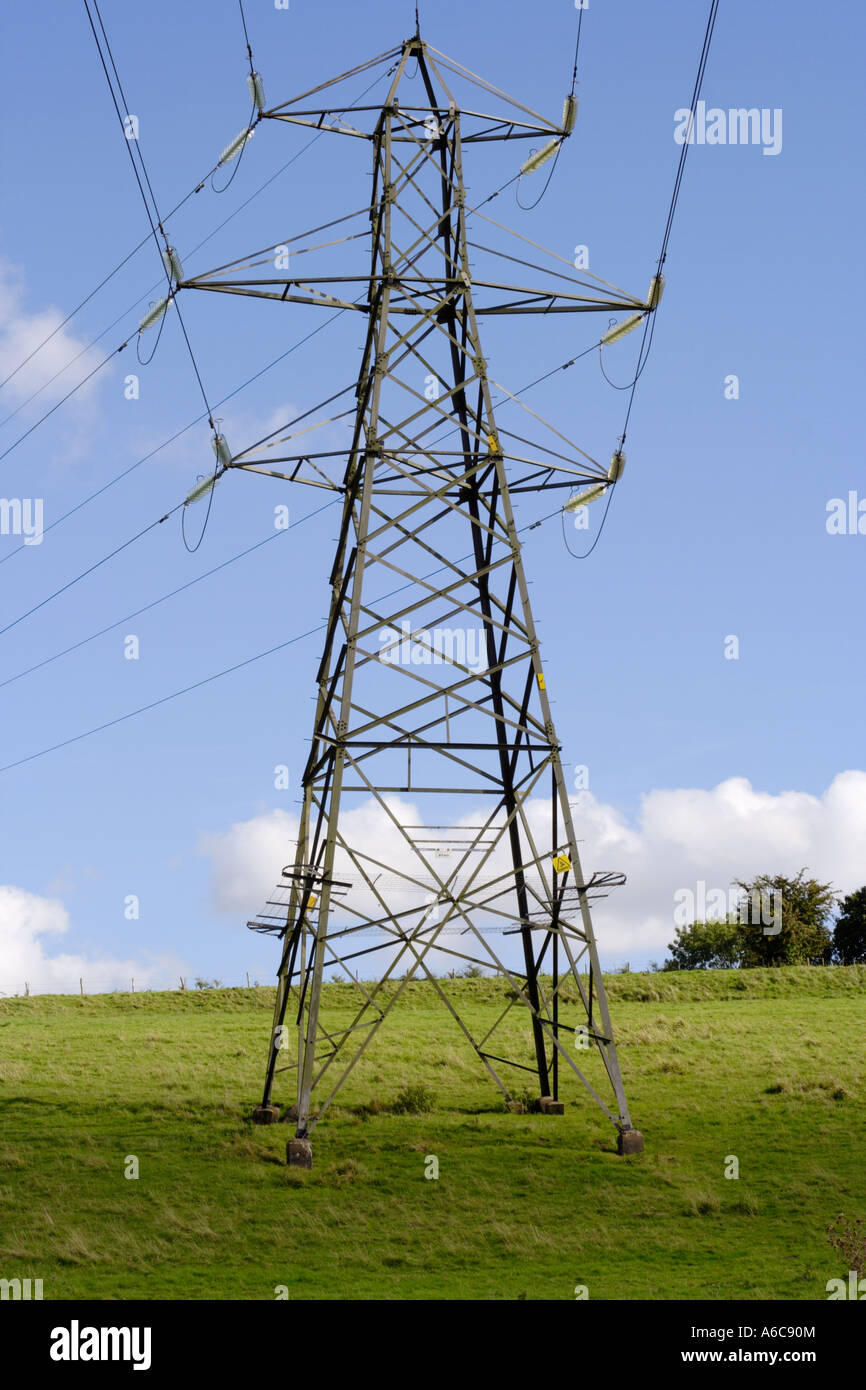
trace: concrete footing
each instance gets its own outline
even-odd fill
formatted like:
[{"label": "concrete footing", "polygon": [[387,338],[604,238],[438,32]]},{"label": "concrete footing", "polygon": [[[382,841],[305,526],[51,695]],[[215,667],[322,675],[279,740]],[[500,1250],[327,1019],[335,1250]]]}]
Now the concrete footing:
[{"label": "concrete footing", "polygon": [[624,1129],[619,1131],[617,1148],[620,1155],[638,1154],[644,1151],[644,1138],[641,1132],[634,1129]]},{"label": "concrete footing", "polygon": [[526,1108],[525,1104],[519,1101],[511,1101],[507,1102],[507,1110],[513,1114],[522,1114],[526,1113]]},{"label": "concrete footing", "polygon": [[286,1160],[288,1165],[307,1169],[312,1169],[312,1146],[310,1140],[303,1138],[295,1138],[288,1141],[286,1149]]},{"label": "concrete footing", "polygon": [[264,1125],[277,1123],[280,1118],[280,1114],[279,1107],[271,1104],[265,1105],[260,1104],[255,1107],[252,1115],[253,1123],[259,1125]]},{"label": "concrete footing", "polygon": [[554,1100],[550,1095],[540,1097],[538,1107],[540,1113],[560,1115],[564,1114],[564,1102],[560,1100]]}]

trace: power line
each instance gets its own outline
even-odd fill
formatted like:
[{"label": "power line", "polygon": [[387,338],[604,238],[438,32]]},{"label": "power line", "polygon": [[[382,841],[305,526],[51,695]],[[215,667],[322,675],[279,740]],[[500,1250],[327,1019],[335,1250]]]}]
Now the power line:
[{"label": "power line", "polygon": [[[125,349],[128,345],[129,340],[126,340],[104,358],[97,366],[74,387],[58,402],[47,411],[30,427],[21,435],[12,442],[0,455],[0,462],[4,459],[12,452],[31,434],[63,405],[110,361],[113,356]],[[189,254],[193,254],[215,235],[231,220],[240,212],[257,196],[277,178],[292,164],[306,152],[321,136],[323,132],[319,132],[309,141],[289,160],[257,189],[226,218],[220,223],[200,242],[192,250]],[[138,245],[100,284],[91,294],[86,297],[76,309],[72,311],[58,328],[53,331],[30,355],[31,356],[22,361],[15,370],[6,380],[10,380],[33,355],[53,337],[55,333],[71,319],[85,303],[89,301],[102,286],[139,250],[152,238],[146,236]],[[70,366],[79,358],[114,326],[123,317],[140,303],[145,296],[141,296],[136,302],[117,319],[116,319],[84,349],[77,354],[47,382],[34,393],[14,411],[1,422],[0,424],[4,424],[16,414],[37,395],[49,385]],[[519,179],[520,174],[518,173],[507,180],[497,189],[490,194],[477,205],[475,207],[467,209],[467,215],[479,210],[500,195],[503,191],[514,183]],[[270,364],[236,390],[215,404],[217,409],[235,394],[257,379],[257,376],[262,374],[280,361],[288,353],[285,353],[278,357]],[[186,331],[182,321],[176,297],[173,300],[176,309],[178,309],[178,315],[194,367],[198,377],[198,371]],[[207,412],[205,416],[199,416],[185,428],[190,428],[193,424],[198,423],[205,418],[211,420],[212,416],[212,412],[202,386],[202,394],[207,408]],[[355,100],[361,100],[383,77],[389,75],[387,74],[380,74]],[[183,205],[194,192],[199,192],[203,184],[200,183],[180,202],[174,210],[175,211]],[[7,556],[0,558],[0,564],[11,558],[15,554],[19,552],[23,547],[19,546]],[[106,487],[112,486],[114,482],[119,481],[128,474],[132,469],[126,470],[110,483]],[[86,505],[94,497],[98,496],[104,489],[100,489],[89,498],[84,501],[80,506]],[[335,318],[340,316],[345,311],[341,310],[320,327],[324,327]],[[79,508],[75,508],[64,516],[60,521],[64,520]],[[159,450],[155,450],[143,459],[139,461],[140,464]],[[146,294],[152,292],[161,282],[157,282]],[[296,346],[300,345],[313,335],[312,333],[302,340]],[[179,436],[175,434],[166,444],[173,442]],[[152,235],[156,235],[153,224],[151,224]],[[313,333],[320,331],[320,329],[315,329]],[[88,0],[84,0],[86,8]],[[118,109],[115,101],[115,109]],[[343,110],[352,109],[348,107]],[[138,464],[132,466],[137,468]],[[161,448],[166,446],[164,445],[158,447]],[[92,21],[91,22],[91,28],[93,28]],[[169,286],[171,284],[169,276]],[[1,387],[5,383],[0,383]],[[104,61],[102,66],[105,68]],[[111,98],[114,100],[113,93]],[[134,161],[132,166],[135,168]],[[53,524],[59,524],[59,521]]]},{"label": "power line", "polygon": [[[186,254],[191,256],[197,252],[279,177],[322,137],[323,132],[319,131],[309,140],[288,160],[241,203],[194,247]],[[139,306],[146,297],[160,287],[162,281],[158,281],[116,318],[84,348],[73,357],[57,372],[0,422],[0,426],[4,425],[68,369],[76,361],[129,313]],[[75,315],[132,257],[139,250],[152,239],[149,233],[118,265],[57,327],[24,359],[18,365],[6,380],[10,380],[32,357],[54,337],[56,333],[70,321]],[[9,446],[4,453],[0,454],[0,461],[10,453],[58,408],[90,379],[86,377],[64,397],[64,398],[48,411],[29,429]],[[168,216],[170,217],[195,193],[200,191],[205,185],[204,179],[180,201]],[[361,101],[388,73],[377,76],[354,100]],[[128,340],[114,351],[118,352],[128,345]],[[497,196],[501,190],[496,191],[485,202]],[[114,352],[99,365],[104,366]],[[210,173],[214,172],[219,166],[218,163]],[[217,402],[217,409],[224,402]],[[0,389],[6,383],[0,381]],[[3,558],[9,559],[11,555]],[[14,550],[11,554],[18,553]]]},{"label": "power line", "polygon": [[85,377],[10,445],[0,455],[0,462],[4,459],[77,392],[112,360],[117,355],[128,346],[128,340],[126,340],[99,362]]},{"label": "power line", "polygon": [[250,43],[243,3],[243,0],[239,0],[239,6],[248,58],[249,60],[250,72],[252,76],[255,71],[252,51]]},{"label": "power line", "polygon": [[[275,538],[269,535],[265,540],[254,545],[231,559],[226,561],[167,594],[152,603],[120,620],[116,623],[101,629],[84,640],[69,647],[49,658],[32,666],[12,677],[0,682],[0,689],[7,685],[12,683],[35,671],[59,658],[72,652],[91,641],[127,621],[128,621],[155,606],[184,591],[188,588],[199,582],[201,579],[206,578],[224,568],[229,564],[233,563],[243,558],[252,553],[270,540]],[[172,513],[168,513],[157,521],[153,523],[110,554],[91,566],[61,588],[37,605],[27,613],[23,614],[6,628],[0,630],[0,635],[2,635],[11,628],[15,626],[36,611],[75,585],[81,579],[85,577],[101,566],[116,555],[120,553],[127,548],[137,540],[168,518]],[[528,391],[547,380],[561,371],[567,370],[583,357],[595,350],[597,344],[593,344],[570,360],[561,364],[528,383],[513,393],[513,398],[517,399]],[[52,525],[55,526],[85,505],[87,501],[91,500],[101,492],[106,490],[121,478],[138,466],[148,458],[153,456],[158,450],[153,450],[150,455],[145,456],[145,459],[140,460],[110,483],[87,499]],[[286,529],[289,530],[309,519],[317,515],[322,511],[335,504],[335,502],[331,502],[326,504],[322,507],[293,523]],[[183,433],[191,427],[191,424],[175,435],[165,444],[158,446],[158,449],[165,447],[167,443],[171,443]],[[293,424],[319,407],[313,407],[290,423]],[[450,430],[445,434],[440,436],[432,442],[437,443],[457,430]],[[335,399],[345,392],[340,392],[320,404],[324,405]],[[17,550],[12,552],[9,556],[3,557],[6,559],[11,558],[11,554],[17,553]],[[198,420],[192,422],[192,424],[198,423],[203,417],[198,417]],[[256,443],[248,447],[251,449],[258,447]],[[502,404],[506,405],[510,402],[506,399]],[[541,523],[537,522],[532,524],[536,526]],[[257,442],[260,444],[265,440],[261,440]],[[44,530],[46,531],[53,528],[49,527]],[[175,507],[175,513],[179,508]],[[326,325],[322,324],[320,329]],[[299,346],[301,344],[296,344],[295,347]],[[346,312],[342,310],[338,313]],[[212,489],[211,496],[214,494]],[[333,321],[331,319],[326,322]],[[269,437],[265,435],[265,439]],[[197,545],[194,549],[198,549]]]},{"label": "power line", "polygon": [[[106,275],[99,283],[74,309],[70,311],[62,321],[35,347],[18,364],[0,383],[0,390],[10,381],[36,356],[47,343],[52,340],[91,299],[121,270],[143,246],[149,242],[150,236],[148,235],[121,260],[115,268]],[[0,425],[3,425],[29,403],[42,390],[54,380],[74,362],[81,353],[78,353],[76,357],[70,360],[67,364],[36,392],[1,421]],[[100,337],[104,335],[110,329],[105,329]],[[112,323],[109,328],[115,326]],[[115,322],[119,322],[118,318]],[[92,342],[89,346],[93,346]],[[87,351],[86,347],[83,351]]]},{"label": "power line", "polygon": [[[202,413],[161,443],[69,510],[43,530],[43,535],[61,524],[174,442],[207,417]],[[218,409],[302,346],[346,311],[340,310],[288,348],[217,402],[214,408]],[[26,548],[23,542],[0,559],[1,565]]]},{"label": "power line", "polygon": [[[0,384],[0,389],[18,373],[60,330],[68,324],[71,320],[119,271],[140,250],[150,241],[153,234],[153,228],[151,228],[151,235],[145,236],[118,264],[64,319],[45,339],[32,350]],[[320,139],[323,133],[320,131],[315,135],[283,165],[242,202],[237,208],[224,219],[204,238],[186,254],[193,255],[210,240],[272,183],[279,177],[314,144]],[[153,285],[110,324],[85,347],[76,354],[57,372],[0,422],[1,427],[16,415],[39,394],[49,386],[84,354],[98,342],[128,313],[132,312],[149,294],[154,292],[162,282],[158,281]],[[62,405],[94,376],[115,355],[128,346],[128,339],[111,353],[90,373],[84,378],[27,430],[12,443],[0,456],[0,462],[32,433]],[[168,214],[169,218],[175,214],[193,195],[201,191],[210,175],[214,173],[219,166],[219,161],[200,182],[192,188]],[[478,210],[497,197],[507,188],[518,180],[521,175],[517,174],[505,182],[474,208],[467,209],[467,214]],[[392,68],[387,73],[378,75],[357,97],[356,101],[362,100],[372,89],[378,83],[394,69]],[[24,547],[19,547],[8,555],[0,559],[1,564]],[[112,481],[118,481],[132,470],[127,470]],[[226,397],[222,401],[216,402],[216,409],[231,397]],[[74,513],[70,512],[60,519],[61,521]],[[190,424],[198,423],[203,417],[198,418]],[[98,496],[103,489],[100,489],[93,497]],[[272,365],[276,364],[282,358],[277,358]],[[87,505],[88,498],[81,505]],[[176,435],[166,443],[172,442]],[[343,110],[351,109],[348,107]],[[114,485],[111,483],[106,486]],[[177,304],[175,299],[175,308]]]},{"label": "power line", "polygon": [[[169,300],[173,300],[172,255],[170,244],[163,225],[154,191],[138,141],[130,141],[126,136],[124,119],[120,109],[96,29],[93,23],[88,0],[84,0],[84,5],[97,48],[101,64],[103,68],[111,97],[129,155],[134,174],[142,199],[155,244],[164,264],[169,293]],[[175,307],[192,366],[203,400],[211,429],[215,431],[212,410],[179,305],[175,301]],[[130,108],[126,98],[111,47],[98,5],[98,0],[93,0],[93,4],[119,94],[124,107],[128,113]],[[104,563],[150,530],[152,526],[133,538],[98,564]],[[210,514],[212,503],[212,492],[198,545],[201,544]],[[160,247],[157,226],[162,236],[164,249]],[[93,570],[89,570],[70,583],[75,583]],[[147,188],[147,195],[143,186],[142,175]],[[50,598],[43,601],[38,607],[50,601]],[[168,518],[167,516],[160,519],[157,525]],[[218,465],[218,459],[215,465],[215,478]],[[158,344],[162,328],[162,324],[157,339]],[[0,630],[1,635],[9,628]],[[57,593],[65,591],[66,586]],[[139,173],[139,165],[141,169],[141,177]],[[55,593],[51,598],[59,596]],[[135,151],[131,148],[135,144]],[[148,193],[150,198],[148,203]]]},{"label": "power line", "polygon": [[691,116],[689,132],[689,139],[685,140],[681,148],[674,188],[664,233],[658,265],[659,274],[665,260],[684,171],[697,103],[700,97],[720,0],[711,0],[711,4],[690,107]]},{"label": "power line", "polygon": [[584,7],[580,6],[578,13],[578,20],[573,69],[571,87],[571,95],[573,96],[576,89],[578,73],[578,67]]},{"label": "power line", "polygon": [[[121,129],[158,253],[162,256],[157,227],[162,235],[167,258],[170,246],[159,211],[156,199],[139,143],[126,138],[124,119],[117,100],[90,10],[90,0],[83,0],[84,5]],[[123,106],[128,112],[129,108],[99,8],[98,0],[91,0],[97,16],[108,56]],[[182,316],[179,305],[175,302],[175,308],[199,388],[210,418],[212,413],[202,379]],[[139,173],[139,165],[150,196],[156,221],[155,225],[148,200]],[[172,289],[172,277],[167,265],[165,270],[170,296]]]},{"label": "power line", "polygon": [[82,580],[167,520],[186,504],[182,502],[138,532],[107,555],[90,566],[85,570],[0,630],[0,637],[49,603],[73,587]]},{"label": "power line", "polygon": [[[59,525],[126,477],[162,450],[174,442],[190,429],[209,416],[199,415],[162,443],[117,475],[107,483],[65,513],[56,521],[44,528],[43,534]],[[289,355],[303,345],[347,311],[341,308],[316,328],[304,336],[265,366],[218,401],[214,409],[218,409],[223,405],[277,365]],[[15,448],[61,405],[65,403],[89,378],[85,379],[53,407],[0,455],[0,460],[6,457]],[[320,132],[285,165],[253,194],[249,197],[248,202],[260,192],[302,154],[320,137]],[[467,209],[468,213],[479,210],[502,193],[520,175],[516,175],[509,179],[472,209]],[[25,549],[24,542],[6,555],[0,558],[0,565]],[[110,358],[129,344],[125,342],[100,364],[90,375],[94,375]],[[572,359],[572,361],[554,369],[547,375],[552,375],[557,371],[569,366],[577,359]],[[225,221],[229,221],[247,204],[240,205]],[[205,238],[205,242],[225,225],[224,222]],[[359,100],[370,90],[369,86],[364,93],[360,94]],[[522,390],[531,389],[525,386]],[[547,379],[543,376],[539,381]],[[375,80],[381,81],[381,77]],[[205,243],[201,241],[200,246]]]},{"label": "power line", "polygon": [[[519,185],[515,192],[515,200],[520,208],[525,211],[534,210],[540,203],[544,197],[554,176],[562,149],[562,141],[557,150],[546,180],[539,194],[533,203],[527,205],[520,202],[519,193]],[[578,12],[577,30],[570,92],[570,96],[574,98],[577,81],[579,54],[584,10],[582,6]]]},{"label": "power line", "polygon": [[326,625],[320,623],[317,627],[273,647],[179,690],[50,747],[0,768],[0,773],[6,772],[78,742],[167,703],[183,695],[203,687],[224,676],[232,673],[288,647],[320,630]]},{"label": "power line", "polygon": [[[69,589],[86,577],[95,570],[99,568],[138,540],[161,523],[183,507],[182,503],[160,518],[156,522],[152,523],[113,551],[108,555],[104,557],[88,568],[52,594],[28,611],[21,615],[5,628],[0,629],[0,635],[2,635],[11,628],[24,620]],[[50,527],[45,530],[53,529],[53,526],[59,524],[91,501],[126,476],[145,461],[161,449],[165,447],[185,432],[195,424],[200,422],[205,417],[199,416],[182,430],[178,432],[167,441],[129,467],[121,472],[117,477],[91,495],[86,499],[68,512]],[[293,351],[304,342],[306,341],[316,333],[320,331],[342,314],[346,310],[339,310],[316,329],[314,330],[298,343],[284,353],[279,355],[274,361],[257,373],[246,382],[222,399],[217,405],[222,404],[254,381],[258,376],[262,375],[279,361]],[[496,190],[485,198],[476,208],[467,210],[470,212],[478,210],[494,199],[507,187],[515,181],[513,177],[504,183]],[[191,547],[187,544],[184,532],[184,543],[189,551],[192,553],[197,550],[201,543],[210,513],[213,499],[213,488],[208,499],[208,508],[203,529],[196,546]],[[546,379],[560,370],[562,370],[573,364],[579,358],[576,358],[554,369],[550,372],[539,378],[534,382],[523,388],[521,388],[521,392],[516,394],[519,394]],[[148,214],[154,236],[155,238],[156,234],[147,204],[147,201],[144,192],[136,170],[136,177],[139,184]],[[202,392],[207,410],[207,417],[212,428],[215,428],[213,421],[212,414],[207,398],[202,387]],[[52,409],[48,414],[52,413],[62,404],[74,393],[74,389],[67,396]],[[2,558],[3,560],[11,558],[15,554],[19,552],[24,547],[21,545],[8,555]],[[112,90],[111,95],[122,126],[123,122]],[[9,453],[22,440],[18,439],[5,453]],[[27,433],[31,433],[41,422],[40,419]],[[90,19],[88,4],[88,0],[84,0],[85,8],[88,9],[88,18]],[[94,369],[94,373],[99,370],[101,366],[105,365],[105,361]],[[94,6],[98,16],[99,14],[98,5],[94,2]],[[150,183],[145,170],[144,175],[149,187]],[[106,76],[109,76],[103,59],[103,67],[106,72]],[[121,96],[125,104],[125,97],[120,87]],[[97,36],[94,29],[94,36],[97,40],[97,45],[99,48]],[[112,62],[114,68],[113,58],[111,56],[109,47],[109,55]],[[91,18],[91,27],[93,30],[94,27]],[[582,357],[586,353],[582,353],[577,356]],[[0,460],[6,455],[0,455]],[[190,346],[190,353],[192,357],[192,350]],[[102,60],[101,48],[100,51],[100,57]],[[166,246],[168,246],[168,242],[166,237]],[[119,78],[118,80],[118,85],[120,88]],[[155,200],[154,202],[155,211],[156,209]],[[122,347],[124,347],[128,344],[123,344]],[[120,347],[117,351],[123,350]],[[20,437],[23,439],[27,435]],[[376,81],[381,80],[378,77]],[[111,359],[107,357],[106,361]],[[47,418],[47,415],[41,418]],[[101,25],[101,16],[99,16],[100,20]],[[4,562],[0,559],[0,563]],[[302,153],[303,150],[297,153]],[[133,166],[135,169],[134,161]],[[195,363],[193,358],[194,366]],[[593,349],[588,349],[588,351]],[[110,78],[109,85],[110,87]],[[239,211],[240,209],[235,210]]]},{"label": "power line", "polygon": [[[657,265],[657,275],[661,274],[665,261],[683,176],[689,144],[687,140],[682,146],[672,195]],[[720,0],[711,0],[710,8],[694,86],[690,110],[693,117],[700,96]],[[639,366],[631,386],[622,434],[620,438],[620,450],[624,446],[637,384],[646,364],[654,335],[655,317],[655,312],[646,321],[638,360]]]},{"label": "power line", "polygon": [[[170,517],[183,507],[183,502],[171,511],[152,523],[106,556],[89,567],[68,582],[52,594],[47,597],[27,612],[21,615],[11,623],[7,627],[0,629],[0,636],[1,636],[40,609],[73,587],[82,579],[86,577],[90,574],[126,549]],[[204,417],[200,416],[183,429],[152,451],[123,472],[110,482],[72,509],[51,526],[45,528],[45,533],[79,510],[90,501],[112,486],[158,452],[190,429],[194,424],[199,423]],[[519,397],[556,374],[571,367],[578,361],[596,348],[598,344],[592,344],[591,346],[568,361],[554,368],[522,387],[514,393],[515,400]],[[337,317],[347,311],[343,310],[339,310],[336,314],[331,316],[313,332],[319,332]],[[302,339],[280,356],[285,356],[290,352],[296,350],[307,339]],[[291,422],[293,424],[311,413],[319,407],[314,406]],[[445,435],[439,436],[433,443],[439,442],[450,434],[456,432],[454,429],[448,431]],[[329,404],[333,400],[339,395],[345,392],[340,392],[335,395],[326,399],[321,405]],[[15,677],[10,680],[16,680],[22,676],[28,674],[30,670],[38,669],[38,666],[29,669]],[[23,544],[3,559],[9,559],[13,555],[23,548]],[[182,592],[184,588],[190,586],[186,585],[164,597],[172,597],[174,593]],[[282,359],[278,358],[266,368],[262,370],[267,370]],[[237,394],[241,390],[245,388],[243,386],[236,389],[231,395]],[[247,551],[234,558],[239,559],[252,551]],[[201,542],[201,539],[196,547],[190,548],[192,554],[197,549]],[[12,683],[10,681],[0,682],[0,689],[4,684]],[[248,447],[252,449],[259,446],[256,443]],[[71,651],[77,649],[74,647],[67,650]],[[317,511],[309,515],[318,515]],[[216,573],[215,569],[207,573]],[[66,655],[65,651],[57,655]],[[506,405],[509,403],[507,399],[503,404]],[[210,494],[211,499],[213,495],[213,488]],[[93,635],[96,636],[101,635],[101,632]],[[223,399],[229,400],[230,396]],[[247,381],[244,386],[250,384]],[[259,440],[259,444],[265,441]],[[104,632],[111,629],[103,629]],[[310,333],[307,338],[312,337]],[[219,401],[218,405],[224,403]],[[255,376],[249,380],[254,380]],[[219,565],[217,569],[222,568]],[[38,663],[41,665],[47,663]],[[0,563],[4,562],[0,559]],[[198,581],[190,581],[194,583]],[[261,376],[261,373],[256,374]],[[49,658],[52,660],[56,658]]]},{"label": "power line", "polygon": [[[624,386],[619,386],[608,378],[601,360],[602,348],[599,344],[600,364],[605,380],[616,389],[629,391],[622,432],[619,439],[618,450],[623,451],[635,397],[637,383],[645,369],[651,349],[655,330],[656,316],[654,312],[645,319],[635,374],[631,382]],[[685,141],[682,146],[655,274],[660,277],[665,260],[681,186],[689,142]],[[720,0],[712,0],[699,59],[690,110],[693,118],[701,92]],[[596,537],[588,551],[582,554],[572,551],[566,535],[564,512],[562,527],[563,539],[571,558],[588,559],[600,542],[615,490],[615,484],[608,492],[606,504]]]},{"label": "power line", "polygon": [[[137,533],[121,545],[100,560],[90,566],[65,584],[60,588],[29,610],[18,617],[5,627],[0,629],[0,636],[1,636],[40,609],[76,585],[78,582],[92,573],[117,555],[121,553],[137,541],[168,519],[177,512],[186,507],[186,501],[181,503]],[[140,465],[145,460],[140,460],[124,473],[118,476],[122,477],[132,471],[132,469]],[[187,547],[191,554],[198,548],[201,543],[201,537],[198,543],[194,548]],[[318,405],[303,413],[308,414],[317,409]],[[109,483],[99,491],[104,491],[113,484]],[[305,415],[297,416],[293,424],[299,419],[303,419]],[[78,507],[72,510],[78,510],[86,503],[81,503]],[[150,457],[159,450],[154,450],[150,455],[145,457]],[[327,324],[322,324],[317,332]],[[213,488],[209,496],[213,497]],[[181,434],[186,431],[184,429],[178,433]],[[343,309],[337,312],[340,313],[345,312]],[[238,394],[235,390],[231,395]],[[166,446],[164,444],[158,447],[161,448]],[[198,417],[200,421],[204,417]],[[331,321],[327,319],[326,323]],[[285,352],[283,356],[288,355]],[[254,381],[255,377],[250,379]],[[188,425],[186,429],[191,428]],[[179,437],[176,434],[174,438]],[[118,478],[112,481],[118,481]],[[295,347],[299,346],[296,343]],[[229,396],[224,399],[229,399]],[[327,401],[322,404],[327,404]],[[192,422],[197,424],[197,421]],[[236,388],[239,390],[243,388]],[[54,523],[55,525],[60,523]],[[45,528],[46,530],[51,528]]]},{"label": "power line", "polygon": [[157,607],[259,550],[274,540],[317,516],[337,504],[337,498],[292,522],[283,530],[274,532],[244,550],[147,604],[82,639],[0,682],[0,690],[82,648],[91,642]]},{"label": "power line", "polygon": [[[305,632],[212,674],[192,684],[90,729],[1,767],[0,774],[10,771],[81,741],[172,701],[287,648],[325,629],[328,623],[323,622]],[[540,520],[518,529],[518,533],[533,529],[560,513],[558,509]],[[412,586],[412,582],[401,585],[376,600],[380,602]],[[450,566],[442,564],[424,578],[429,579]],[[507,545],[507,541],[496,538],[496,543]],[[468,554],[461,559],[467,560],[473,557]]]}]

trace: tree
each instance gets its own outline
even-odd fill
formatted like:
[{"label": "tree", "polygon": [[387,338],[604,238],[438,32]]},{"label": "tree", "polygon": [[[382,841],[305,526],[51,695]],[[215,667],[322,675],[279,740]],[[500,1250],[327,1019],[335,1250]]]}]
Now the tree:
[{"label": "tree", "polygon": [[835,941],[829,925],[836,901],[832,886],[808,877],[805,867],[792,879],[781,875],[761,875],[748,882],[735,880],[742,893],[738,915],[676,929],[674,942],[669,943],[670,958],[664,962],[663,970],[688,969],[748,968],[786,964],[828,964],[842,950],[858,952],[849,958],[866,961],[866,887],[846,901],[852,903],[851,923]]},{"label": "tree", "polygon": [[833,956],[833,937],[829,925],[836,902],[832,886],[806,877],[807,871],[804,867],[795,877],[760,875],[749,882],[735,881],[744,893],[740,915],[741,965],[745,967],[768,966],[786,964],[829,964]]},{"label": "tree", "polygon": [[667,945],[672,957],[664,963],[663,970],[679,969],[691,970],[735,967],[739,963],[740,947],[740,928],[735,918],[705,922],[695,922],[687,927],[676,928],[674,941]]},{"label": "tree", "polygon": [[841,900],[841,911],[834,930],[834,958],[842,964],[866,963],[866,885]]}]

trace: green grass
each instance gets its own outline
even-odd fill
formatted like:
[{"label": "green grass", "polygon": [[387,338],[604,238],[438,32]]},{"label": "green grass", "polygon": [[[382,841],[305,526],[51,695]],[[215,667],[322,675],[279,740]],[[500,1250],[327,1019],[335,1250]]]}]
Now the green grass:
[{"label": "green grass", "polygon": [[[269,989],[0,1000],[0,1277],[43,1278],[46,1299],[272,1299],[276,1285],[287,1285],[292,1298],[572,1299],[576,1283],[588,1284],[590,1299],[826,1299],[826,1280],[844,1273],[824,1234],[833,1217],[864,1215],[866,967],[612,976],[607,980],[632,1116],[647,1140],[643,1156],[619,1158],[613,1129],[571,1076],[564,1082],[565,1116],[510,1115],[429,985],[412,982],[313,1138],[315,1168],[308,1174],[283,1164],[290,1126],[253,1127],[248,1114],[259,1095],[273,994]],[[481,1032],[505,999],[503,982],[481,979],[446,982],[471,1026]],[[740,1180],[724,1179],[725,1159],[739,1157]],[[126,1155],[139,1158],[139,1179],[124,1178]],[[428,1155],[439,1158],[439,1180],[424,1179]],[[347,987],[327,986],[331,1006],[348,997]],[[527,1026],[513,1009],[514,1039]]]}]

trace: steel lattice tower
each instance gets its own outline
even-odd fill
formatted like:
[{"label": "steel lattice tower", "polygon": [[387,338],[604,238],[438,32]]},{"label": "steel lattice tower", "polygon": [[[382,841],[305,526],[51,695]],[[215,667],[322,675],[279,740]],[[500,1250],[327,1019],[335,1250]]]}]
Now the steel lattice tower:
[{"label": "steel lattice tower", "polygon": [[[649,311],[655,306],[560,267],[549,284],[534,288],[471,277],[463,146],[494,140],[564,140],[573,106],[558,126],[514,102],[415,36],[361,69],[392,63],[390,88],[382,106],[306,110],[303,96],[263,116],[367,139],[374,153],[370,265],[355,276],[240,276],[241,261],[182,285],[355,311],[367,321],[352,440],[335,477],[328,477],[335,453],[270,452],[267,461],[293,465],[277,475],[338,490],[343,500],[311,745],[303,777],[303,799],[296,853],[272,902],[252,927],[274,933],[283,942],[272,1036],[258,1121],[279,1118],[271,1093],[278,1073],[294,1072],[296,1136],[289,1144],[289,1162],[311,1163],[310,1133],[413,977],[427,977],[509,1103],[511,1078],[533,1076],[543,1110],[559,1111],[559,1070],[574,1072],[618,1130],[620,1152],[638,1152],[643,1143],[629,1116],[592,924],[591,901],[623,876],[582,871],[513,513],[513,495],[606,481],[608,472],[554,430],[552,444],[540,445],[500,427],[478,326],[483,314]],[[493,968],[512,985],[502,1015],[484,1037],[473,1036],[428,960],[436,954]],[[334,963],[345,970],[357,1006],[324,1017],[323,974]],[[442,71],[482,88],[505,112],[491,115],[458,106]],[[493,945],[504,933],[520,940],[521,965],[507,967]],[[423,83],[424,104],[401,101],[410,62]],[[382,961],[379,981],[363,982],[348,967],[359,958]],[[255,449],[232,458],[231,467],[274,473]],[[515,1010],[526,1020],[526,1051],[510,1037]],[[375,840],[364,825],[364,806],[377,811]],[[421,824],[406,823],[407,797],[419,808]],[[594,1053],[602,1060],[594,1081],[587,1074]]]}]

